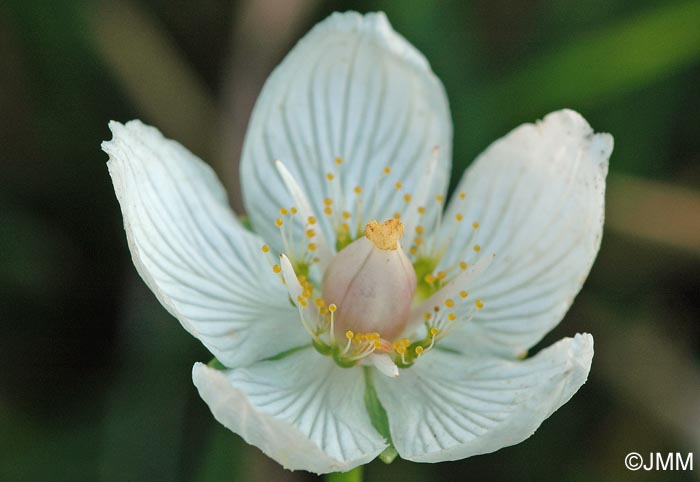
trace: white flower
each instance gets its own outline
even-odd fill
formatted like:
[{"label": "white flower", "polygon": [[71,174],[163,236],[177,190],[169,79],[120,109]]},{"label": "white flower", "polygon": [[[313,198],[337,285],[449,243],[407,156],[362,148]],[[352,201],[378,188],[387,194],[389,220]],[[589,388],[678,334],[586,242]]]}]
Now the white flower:
[{"label": "white flower", "polygon": [[304,37],[269,78],[256,105],[245,142],[241,168],[244,198],[256,235],[245,228],[230,210],[224,190],[210,169],[186,149],[138,121],[110,124],[114,137],[104,144],[134,263],[163,306],[220,361],[212,367],[198,363],[193,367],[193,381],[217,420],[287,468],[318,472],[344,471],[372,460],[392,445],[402,458],[422,462],[452,460],[493,451],[526,439],[587,380],[594,342],[588,333],[567,338],[523,361],[523,355],[562,319],[589,272],[601,240],[607,163],[613,144],[609,134],[595,134],[580,114],[567,110],[552,113],[536,124],[524,124],[490,146],[468,169],[443,210],[450,168],[452,129],[445,91],[423,56],[391,28],[383,14],[333,14]]}]

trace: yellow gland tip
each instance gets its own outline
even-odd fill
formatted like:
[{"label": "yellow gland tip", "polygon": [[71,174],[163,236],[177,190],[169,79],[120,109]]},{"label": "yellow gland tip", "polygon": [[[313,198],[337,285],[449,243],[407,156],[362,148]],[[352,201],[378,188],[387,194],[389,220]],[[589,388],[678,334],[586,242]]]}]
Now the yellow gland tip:
[{"label": "yellow gland tip", "polygon": [[261,249],[262,251],[262,252],[266,253],[270,251],[270,249],[268,245],[263,245]]},{"label": "yellow gland tip", "polygon": [[484,304],[482,300],[481,299],[477,299],[475,302],[475,305],[477,309],[482,309],[484,306]]},{"label": "yellow gland tip", "polygon": [[326,178],[328,181],[332,181],[334,178],[334,174],[330,173],[328,173],[326,174]]},{"label": "yellow gland tip", "polygon": [[317,222],[315,217],[313,216],[309,216],[307,220],[307,221],[309,225],[313,225]]},{"label": "yellow gland tip", "polygon": [[431,313],[427,312],[425,312],[424,315],[424,319],[425,321],[429,321],[430,320],[432,316],[431,317]]},{"label": "yellow gland tip", "polygon": [[423,213],[424,215],[426,211],[425,207],[420,206],[419,208],[418,206],[418,213],[422,215]]},{"label": "yellow gland tip", "polygon": [[400,181],[395,183],[395,187],[398,191],[399,190],[403,187],[403,185]]},{"label": "yellow gland tip", "polygon": [[462,298],[466,298],[468,296],[468,292],[466,291],[460,291],[459,296]]},{"label": "yellow gland tip", "polygon": [[449,298],[447,299],[446,299],[444,303],[446,307],[450,307],[448,308],[454,307],[455,303],[453,299]]},{"label": "yellow gland tip", "polygon": [[436,281],[436,277],[435,276],[431,274],[426,274],[428,275],[425,275],[424,279],[426,283],[431,284],[435,282]]},{"label": "yellow gland tip", "polygon": [[286,208],[282,208],[280,210],[279,209],[280,215],[284,216],[288,214],[288,210]]},{"label": "yellow gland tip", "polygon": [[420,356],[424,351],[424,348],[421,346],[416,346],[415,351],[416,355]]},{"label": "yellow gland tip", "polygon": [[333,303],[332,303],[328,306],[328,310],[332,313],[336,312],[337,308],[337,306]]},{"label": "yellow gland tip", "polygon": [[463,219],[463,215],[461,213],[457,213],[455,216],[456,221],[461,222]]},{"label": "yellow gland tip", "polygon": [[404,229],[404,225],[397,219],[390,219],[381,224],[376,221],[370,221],[365,227],[364,235],[368,239],[378,248],[384,250],[396,250],[398,247],[398,242],[403,235]]},{"label": "yellow gland tip", "polygon": [[449,321],[453,321],[457,318],[456,317],[455,313],[449,313],[448,315],[448,319]]},{"label": "yellow gland tip", "polygon": [[345,335],[348,340],[352,339],[354,336],[354,335],[353,331],[349,330],[347,331],[346,331]]},{"label": "yellow gland tip", "polygon": [[336,157],[335,159],[335,163],[338,165],[342,164],[343,161],[342,157]]},{"label": "yellow gland tip", "polygon": [[284,224],[282,219],[279,218],[275,220],[275,224],[277,227],[281,227]]},{"label": "yellow gland tip", "polygon": [[473,222],[472,226],[474,229],[478,229],[480,225],[480,223],[476,221],[474,222]]},{"label": "yellow gland tip", "polygon": [[467,263],[463,261],[459,263],[460,269],[465,270],[468,268],[468,263]]},{"label": "yellow gland tip", "polygon": [[386,167],[383,169],[383,173],[386,175],[390,174],[391,170],[391,168],[390,167]]},{"label": "yellow gland tip", "polygon": [[361,194],[362,192],[362,188],[360,186],[356,186],[354,189],[354,193],[357,194]]},{"label": "yellow gland tip", "polygon": [[276,264],[272,267],[273,272],[277,274],[279,274],[281,271],[281,266]]},{"label": "yellow gland tip", "polygon": [[459,198],[463,200],[464,198],[465,200],[466,194],[465,192],[460,192],[458,196],[459,196]]},{"label": "yellow gland tip", "polygon": [[480,245],[476,244],[473,249],[475,252],[479,252],[481,249]]},{"label": "yellow gland tip", "polygon": [[403,198],[405,202],[410,202],[411,200],[411,195],[407,193],[407,194],[404,195]]},{"label": "yellow gland tip", "polygon": [[294,215],[298,212],[297,208],[293,207],[290,208],[290,212],[293,216]]}]

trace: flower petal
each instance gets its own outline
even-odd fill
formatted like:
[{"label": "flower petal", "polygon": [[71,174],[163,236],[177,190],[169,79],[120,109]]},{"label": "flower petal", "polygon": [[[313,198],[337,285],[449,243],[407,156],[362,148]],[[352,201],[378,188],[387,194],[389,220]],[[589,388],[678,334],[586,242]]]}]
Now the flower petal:
[{"label": "flower petal", "polygon": [[[614,140],[607,134],[595,134],[583,117],[569,109],[548,114],[541,123],[522,125],[489,147],[466,172],[457,190],[467,196],[454,196],[448,209],[441,235],[468,241],[453,244],[439,264],[445,266],[474,257],[473,246],[478,243],[483,250],[497,255],[490,267],[470,290],[470,299],[483,299],[484,307],[466,327],[445,340],[445,346],[465,352],[480,350],[509,356],[520,355],[535,344],[562,319],[587,276],[600,246],[603,224],[605,180]],[[458,213],[463,214],[463,222],[457,222]],[[473,220],[480,223],[477,229],[472,226]]]},{"label": "flower petal", "polygon": [[224,371],[218,371],[199,363],[193,367],[193,380],[203,398],[218,421],[288,469],[295,470],[301,469],[317,473],[344,471],[371,461],[388,446],[372,426],[364,404],[365,383],[362,369],[341,369],[329,358],[320,355],[312,349],[305,349],[278,360],[260,362],[247,368]]},{"label": "flower petal", "polygon": [[273,355],[308,342],[308,338],[297,320],[298,316],[288,301],[286,290],[278,276],[274,275],[261,249],[262,240],[245,229],[230,210],[225,191],[210,168],[179,144],[163,137],[158,130],[134,120],[125,124],[110,122],[113,139],[102,144],[103,150],[109,154],[108,167],[122,211],[125,229],[134,264],[141,276],[163,305],[191,333],[200,340],[224,365],[233,367]]},{"label": "flower petal", "polygon": [[561,340],[529,360],[515,361],[493,358],[477,358],[436,350],[425,355],[409,369],[403,369],[398,378],[375,377],[374,382],[377,394],[387,412],[393,443],[402,458],[420,462],[436,462],[460,459],[497,450],[520,442],[531,436],[544,420],[571,398],[587,379],[593,354],[593,339],[589,334]]},{"label": "flower petal", "polygon": [[[355,222],[361,209],[364,220],[389,218],[406,207],[403,195],[417,191],[425,172],[429,172],[433,147],[440,146],[438,164],[430,190],[442,194],[447,184],[451,155],[452,128],[444,87],[432,72],[425,58],[401,36],[394,32],[383,13],[360,14],[349,12],[334,14],[316,26],[300,41],[268,79],[256,104],[246,136],[241,164],[243,194],[253,225],[267,240],[277,239],[278,234],[273,222],[280,207],[289,207],[292,200],[275,168],[274,160],[281,160],[309,198],[311,208],[322,212],[325,198],[332,198],[334,212],[348,211]],[[335,240],[335,230],[327,216],[322,216],[320,222],[328,240]],[[363,187],[361,208],[354,189],[357,185]],[[393,186],[398,180],[403,184],[401,193]],[[334,172],[334,179],[330,183],[325,176]],[[392,167],[389,175],[383,174],[386,166]],[[336,164],[336,158],[342,158],[342,164]],[[279,241],[274,247],[282,251]]]}]

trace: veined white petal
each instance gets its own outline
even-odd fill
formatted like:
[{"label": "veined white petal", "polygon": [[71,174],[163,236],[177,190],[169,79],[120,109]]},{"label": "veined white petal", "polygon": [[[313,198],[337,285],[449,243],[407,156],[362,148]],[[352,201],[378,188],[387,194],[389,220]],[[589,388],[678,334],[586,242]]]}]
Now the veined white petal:
[{"label": "veined white petal", "polygon": [[124,124],[110,122],[113,139],[102,144],[102,148],[109,156],[108,167],[122,211],[125,229],[134,264],[141,276],[163,305],[191,333],[200,340],[224,365],[234,367],[273,355],[308,342],[308,336],[296,321],[297,314],[287,300],[285,288],[272,271],[261,250],[264,241],[241,226],[229,207],[225,191],[210,168],[178,143],[164,138],[157,129],[144,125],[139,120]]},{"label": "veined white petal", "polygon": [[[465,328],[444,340],[445,346],[467,352],[478,350],[512,356],[523,353],[537,342],[562,319],[587,276],[600,246],[604,213],[605,179],[614,139],[608,134],[595,134],[583,117],[569,109],[548,114],[540,123],[522,125],[490,146],[466,172],[457,189],[466,194],[465,199],[455,196],[450,202],[442,235],[455,232],[454,239],[473,239],[467,246],[454,243],[441,261],[440,266],[447,266],[458,260],[473,257],[472,246],[479,243],[484,251],[497,253],[496,259],[470,291],[470,296],[483,299],[484,307]],[[457,213],[463,214],[463,223],[456,222]],[[481,224],[476,230],[471,226],[474,220]]]},{"label": "veined white petal", "polygon": [[393,444],[402,458],[420,462],[436,462],[459,459],[490,452],[519,443],[532,435],[544,420],[571,398],[587,379],[593,354],[593,338],[585,334],[562,340],[526,361],[505,360],[493,357],[472,357],[436,350],[419,359],[411,368],[402,370],[398,378],[375,377],[374,384],[379,398],[387,412]]},{"label": "veined white petal", "polygon": [[[421,184],[435,146],[439,146],[440,153],[431,191],[442,193],[446,187],[451,159],[452,128],[446,96],[442,85],[432,72],[425,58],[401,36],[394,32],[383,13],[360,14],[336,13],[317,25],[300,41],[268,79],[256,104],[245,140],[241,164],[243,195],[253,224],[258,232],[271,241],[279,238],[273,222],[280,207],[289,207],[293,200],[273,165],[276,159],[281,160],[306,194],[313,209],[323,210],[325,198],[333,199],[333,212],[350,212],[353,224],[362,210],[364,220],[384,220],[407,207],[403,194],[414,194]],[[328,240],[335,240],[336,228],[326,216],[320,216],[319,222]],[[363,188],[360,198],[353,192],[356,185]],[[400,191],[393,187],[398,180],[403,184]],[[329,182],[325,176],[334,173],[333,181]],[[384,169],[391,166],[391,173],[385,176]],[[342,158],[342,165],[335,164],[336,158]],[[274,246],[282,252],[281,242]]]},{"label": "veined white petal", "polygon": [[279,360],[263,361],[246,368],[223,371],[218,371],[199,363],[193,367],[193,380],[203,398],[218,421],[288,469],[324,473],[349,470],[372,460],[388,446],[372,425],[364,403],[365,382],[362,369],[341,369],[330,358],[322,356],[312,349],[305,349]]}]

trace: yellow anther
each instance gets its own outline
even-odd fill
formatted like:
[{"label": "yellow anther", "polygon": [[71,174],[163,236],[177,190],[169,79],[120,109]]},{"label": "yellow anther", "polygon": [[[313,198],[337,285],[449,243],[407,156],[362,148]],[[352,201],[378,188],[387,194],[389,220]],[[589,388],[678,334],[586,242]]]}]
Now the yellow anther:
[{"label": "yellow anther", "polygon": [[353,191],[354,191],[354,193],[359,195],[360,194],[362,193],[362,188],[360,186],[356,186]]},{"label": "yellow anther", "polygon": [[460,291],[459,295],[461,298],[465,298],[468,297],[468,292],[463,290],[464,291]]},{"label": "yellow anther", "polygon": [[332,181],[334,178],[335,177],[333,173],[328,173],[326,174],[326,178],[328,181]]},{"label": "yellow anther", "polygon": [[434,275],[430,274],[426,274],[428,275],[425,275],[424,279],[426,283],[430,284],[434,283],[436,279]]},{"label": "yellow anther", "polygon": [[447,299],[446,299],[444,303],[446,307],[450,308],[453,307],[454,307],[455,303],[453,299],[449,298]]},{"label": "yellow anther", "polygon": [[420,226],[416,226],[415,230],[417,234],[423,234],[424,230],[424,227],[419,225]]},{"label": "yellow anther", "polygon": [[447,274],[446,272],[442,271],[441,271],[437,273],[437,278],[441,280],[444,280],[446,278]]},{"label": "yellow anther", "polygon": [[459,263],[460,269],[465,270],[468,268],[468,263],[463,261]]},{"label": "yellow anther", "polygon": [[304,298],[300,303],[302,307],[307,307],[308,305],[307,301]]},{"label": "yellow anther", "polygon": [[406,348],[402,346],[397,346],[395,349],[398,354],[403,355],[406,353]]},{"label": "yellow anther", "polygon": [[476,244],[477,245],[474,245],[473,249],[475,252],[479,252],[481,249],[480,245]]},{"label": "yellow anther", "polygon": [[306,236],[310,238],[311,238],[315,236],[315,230],[311,229],[308,229],[306,232]]},{"label": "yellow anther", "polygon": [[475,305],[477,309],[482,309],[484,306],[484,304],[482,300],[481,299],[477,299],[475,302]]},{"label": "yellow anther", "polygon": [[375,332],[372,332],[367,334],[367,339],[371,341],[379,340],[381,337],[379,333]]},{"label": "yellow anther", "polygon": [[281,266],[276,264],[276,265],[273,266],[272,269],[274,273],[279,274],[281,271]]},{"label": "yellow anther", "polygon": [[456,221],[461,222],[463,219],[463,215],[461,213],[457,213],[455,216]]},{"label": "yellow anther", "polygon": [[324,205],[329,206],[333,204],[333,202],[331,198],[325,198],[324,201]]},{"label": "yellow anther", "polygon": [[436,336],[439,332],[439,329],[434,327],[430,329],[430,333],[432,336]]},{"label": "yellow anther", "polygon": [[397,212],[396,211],[393,215],[393,219],[397,219],[397,220],[401,218],[401,213]]},{"label": "yellow anther", "polygon": [[403,184],[399,181],[395,183],[395,187],[398,191],[399,190],[403,187]]},{"label": "yellow anther", "polygon": [[375,340],[374,342],[373,340],[373,346],[376,350],[377,349],[381,348],[382,345],[380,341],[379,340]]},{"label": "yellow anther", "polygon": [[353,331],[349,330],[347,331],[346,331],[345,335],[348,340],[352,339],[354,336],[354,335]]},{"label": "yellow anther", "polygon": [[328,306],[328,310],[332,313],[336,312],[337,308],[337,306],[333,303],[332,303]]},{"label": "yellow anther", "polygon": [[430,320],[432,316],[430,312],[425,312],[424,315],[424,319],[425,321],[429,321]]},{"label": "yellow anther", "polygon": [[449,321],[453,321],[457,318],[456,317],[455,313],[449,313],[448,315],[448,319]]},{"label": "yellow anther", "polygon": [[311,251],[315,251],[317,249],[317,245],[315,243],[312,243],[308,244],[308,250]]},{"label": "yellow anther", "polygon": [[279,218],[275,220],[275,224],[277,227],[281,227],[284,224],[282,219],[280,218]]},{"label": "yellow anther", "polygon": [[262,252],[266,253],[270,251],[270,249],[268,245],[263,245],[261,249],[262,249]]},{"label": "yellow anther", "polygon": [[340,157],[336,157],[335,159],[335,163],[338,165],[341,165],[343,161],[344,160]]},{"label": "yellow anther", "polygon": [[324,208],[324,213],[327,215],[331,215],[333,211],[332,208],[331,208],[327,206],[327,207]]},{"label": "yellow anther", "polygon": [[307,220],[308,224],[310,225],[314,225],[317,221],[315,217],[313,216],[309,216]]},{"label": "yellow anther", "polygon": [[301,303],[304,299],[302,295],[300,295],[296,297],[297,301],[297,302]]},{"label": "yellow anther", "polygon": [[465,200],[466,194],[465,192],[464,192],[460,192],[458,195],[459,198],[463,200],[464,198]]},{"label": "yellow anther", "polygon": [[436,195],[436,197],[435,198],[438,203],[442,203],[444,200],[444,196],[442,195]]},{"label": "yellow anther", "polygon": [[421,356],[419,355],[423,354],[424,350],[423,346],[419,346],[421,345],[415,347],[415,352],[417,356]]},{"label": "yellow anther", "polygon": [[386,167],[383,169],[383,173],[386,175],[390,174],[391,170],[391,168],[390,167]]},{"label": "yellow anther", "polygon": [[480,225],[480,223],[476,221],[472,223],[472,227],[475,229],[478,229]]},{"label": "yellow anther", "polygon": [[284,216],[288,214],[288,210],[286,208],[282,208],[280,210],[279,209],[280,215]]},{"label": "yellow anther", "polygon": [[418,213],[422,215],[423,213],[424,215],[426,211],[425,207],[420,206],[417,210],[418,210]]},{"label": "yellow anther", "polygon": [[362,333],[356,333],[355,336],[355,340],[359,342],[362,342],[365,338],[364,334]]},{"label": "yellow anther", "polygon": [[293,215],[297,214],[298,211],[297,208],[293,207],[290,208],[290,213]]},{"label": "yellow anther", "polygon": [[403,198],[405,202],[410,202],[411,200],[411,195],[407,193],[407,194],[404,195]]},{"label": "yellow anther", "polygon": [[400,340],[400,344],[405,347],[409,347],[411,343],[411,342],[408,338],[404,338]]}]

